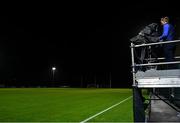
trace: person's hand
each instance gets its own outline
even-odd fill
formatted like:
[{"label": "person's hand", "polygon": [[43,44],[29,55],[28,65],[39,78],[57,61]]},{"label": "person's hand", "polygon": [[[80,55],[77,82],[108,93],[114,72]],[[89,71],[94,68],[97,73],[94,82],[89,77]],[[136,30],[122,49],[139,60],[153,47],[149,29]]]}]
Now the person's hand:
[{"label": "person's hand", "polygon": [[159,38],[159,42],[162,42],[163,41],[159,36],[158,40]]},{"label": "person's hand", "polygon": [[[163,42],[163,38],[162,40],[159,36],[159,42]],[[160,47],[164,46],[162,45],[164,44],[160,44]]]}]

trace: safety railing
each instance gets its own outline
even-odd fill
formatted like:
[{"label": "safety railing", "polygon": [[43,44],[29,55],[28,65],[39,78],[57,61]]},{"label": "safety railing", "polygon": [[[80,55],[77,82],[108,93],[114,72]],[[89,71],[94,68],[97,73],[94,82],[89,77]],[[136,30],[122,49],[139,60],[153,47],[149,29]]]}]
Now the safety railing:
[{"label": "safety railing", "polygon": [[[145,66],[161,65],[163,65],[176,64],[180,64],[180,61],[166,62],[151,63],[141,64],[136,64],[135,62],[134,53],[134,49],[140,47],[144,47],[157,45],[161,45],[173,43],[180,43],[180,40],[172,40],[174,41],[159,42],[155,43],[141,44],[136,45],[132,43],[131,44],[130,48],[131,48],[132,66],[133,80],[133,86],[137,85],[136,84],[136,80],[135,80],[136,78],[135,73],[136,71],[135,72],[136,67]],[[165,59],[163,58],[155,58],[158,59]],[[177,57],[174,58],[180,58],[178,55]]]}]

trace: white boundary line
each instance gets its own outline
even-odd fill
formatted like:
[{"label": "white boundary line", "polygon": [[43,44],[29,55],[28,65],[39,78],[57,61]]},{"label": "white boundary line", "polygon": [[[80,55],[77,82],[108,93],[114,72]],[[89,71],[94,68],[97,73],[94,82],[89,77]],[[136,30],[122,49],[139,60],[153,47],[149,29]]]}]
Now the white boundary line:
[{"label": "white boundary line", "polygon": [[130,99],[131,98],[133,97],[131,96],[123,100],[118,103],[117,103],[106,109],[88,118],[80,122],[80,123],[84,123],[88,121],[101,114],[111,109],[124,102]]}]

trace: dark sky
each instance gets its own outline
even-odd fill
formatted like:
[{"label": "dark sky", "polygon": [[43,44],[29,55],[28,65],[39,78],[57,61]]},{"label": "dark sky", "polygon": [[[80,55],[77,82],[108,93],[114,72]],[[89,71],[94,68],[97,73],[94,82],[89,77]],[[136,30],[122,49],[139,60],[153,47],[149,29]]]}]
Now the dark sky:
[{"label": "dark sky", "polygon": [[10,8],[8,12],[1,16],[0,31],[1,29],[0,38],[0,81],[9,81],[13,80],[17,81],[30,82],[50,81],[52,78],[51,68],[53,65],[57,67],[56,76],[56,81],[66,81],[66,85],[79,86],[82,74],[86,78],[85,82],[92,81],[96,73],[97,81],[108,81],[110,71],[112,75],[112,82],[114,87],[127,86],[131,85],[131,57],[129,45],[129,39],[137,34],[142,27],[150,23],[155,22],[159,23],[159,19],[163,16],[167,15],[174,19],[178,19],[178,14],[175,7],[165,12],[162,9],[161,4],[154,3],[148,4],[146,2],[142,3],[123,3],[119,4],[113,3],[112,4],[106,3],[77,3],[51,3],[27,4],[22,7],[17,6]]}]

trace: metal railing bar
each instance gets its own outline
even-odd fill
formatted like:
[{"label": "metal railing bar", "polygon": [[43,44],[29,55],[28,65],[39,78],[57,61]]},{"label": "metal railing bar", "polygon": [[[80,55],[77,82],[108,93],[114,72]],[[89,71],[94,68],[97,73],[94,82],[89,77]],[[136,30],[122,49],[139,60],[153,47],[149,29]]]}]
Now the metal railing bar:
[{"label": "metal railing bar", "polygon": [[180,64],[180,61],[175,61],[177,62],[164,62],[154,63],[140,64],[136,64],[133,66],[149,66],[160,65],[173,64]]},{"label": "metal railing bar", "polygon": [[164,42],[151,43],[146,44],[134,45],[130,47],[137,47],[135,48],[140,47],[142,47],[155,45],[166,44],[172,43],[176,43],[180,42],[180,40],[175,40],[171,41],[164,41],[166,42],[162,41]]},{"label": "metal railing bar", "polygon": [[[147,58],[144,60],[164,60],[166,58],[163,57],[159,57],[161,58],[151,58],[147,59]],[[178,59],[180,58],[180,56],[177,56],[173,58]]]}]

